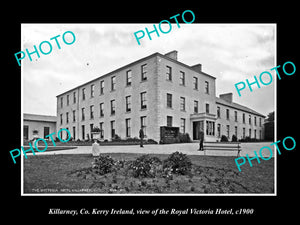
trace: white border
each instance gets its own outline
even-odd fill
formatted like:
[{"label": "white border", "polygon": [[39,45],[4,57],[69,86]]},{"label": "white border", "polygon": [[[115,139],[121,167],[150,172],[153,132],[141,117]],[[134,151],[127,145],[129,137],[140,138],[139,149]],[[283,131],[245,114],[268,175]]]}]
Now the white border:
[{"label": "white border", "polygon": [[[169,193],[163,194],[99,194],[79,193],[73,194],[65,193],[55,193],[57,194],[45,193],[42,194],[38,193],[24,193],[24,173],[23,175],[24,167],[23,169],[24,163],[24,155],[21,159],[21,196],[277,196],[277,153],[275,145],[274,146],[274,193],[252,193],[222,194],[187,194],[189,193],[181,194],[167,194]],[[275,51],[274,60],[274,66],[278,65],[277,64],[277,23],[226,23],[222,24],[214,23],[203,23],[203,25],[269,25],[273,25],[275,33],[274,38]],[[275,80],[274,87],[274,109],[275,113],[274,114],[275,126],[274,133],[275,141],[277,141],[277,79],[273,79]],[[21,147],[23,143],[23,94],[24,89],[23,82],[23,66],[21,66],[21,143]],[[23,51],[22,27],[21,23],[21,51]]]}]

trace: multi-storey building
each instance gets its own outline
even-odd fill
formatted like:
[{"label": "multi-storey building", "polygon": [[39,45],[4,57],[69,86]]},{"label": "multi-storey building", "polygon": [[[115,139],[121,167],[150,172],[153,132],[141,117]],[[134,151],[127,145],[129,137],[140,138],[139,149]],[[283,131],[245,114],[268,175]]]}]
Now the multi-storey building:
[{"label": "multi-storey building", "polygon": [[101,138],[109,140],[117,134],[124,139],[130,137],[138,137],[139,130],[142,126],[147,139],[160,140],[160,126],[180,127],[180,133],[188,133],[193,140],[198,139],[199,129],[203,129],[206,141],[215,141],[220,139],[221,135],[226,135],[230,140],[233,134],[240,138],[247,136],[259,139],[264,138],[262,133],[263,127],[262,122],[264,115],[246,107],[232,102],[232,93],[216,96],[215,84],[216,78],[203,72],[200,64],[189,66],[177,60],[177,50],[166,54],[155,53],[74,88],[57,96],[57,131],[62,128],[68,128],[75,139],[86,139],[92,137],[91,132],[92,128],[96,126],[102,130]]}]

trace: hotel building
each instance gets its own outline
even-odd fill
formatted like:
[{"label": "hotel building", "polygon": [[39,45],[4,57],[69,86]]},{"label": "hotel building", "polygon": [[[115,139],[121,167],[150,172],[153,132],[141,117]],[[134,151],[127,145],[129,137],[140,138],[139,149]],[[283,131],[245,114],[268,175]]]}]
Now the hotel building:
[{"label": "hotel building", "polygon": [[154,53],[74,88],[57,96],[57,118],[56,129],[67,128],[71,133],[73,138],[82,140],[92,138],[91,131],[93,127],[99,127],[101,131],[101,138],[109,140],[117,134],[122,139],[139,136],[139,130],[142,125],[147,139],[153,139],[160,142],[160,126],[179,127],[181,133],[188,133],[193,140],[198,139],[200,127],[204,130],[205,141],[219,141],[222,135],[226,135],[231,141],[232,135],[236,135],[238,139],[248,136],[252,138],[263,139],[263,120],[265,116],[247,107],[232,102],[232,93],[223,94],[216,98],[215,86],[216,78],[203,72],[200,64],[189,66],[177,60],[177,51],[173,51],[166,54]]}]

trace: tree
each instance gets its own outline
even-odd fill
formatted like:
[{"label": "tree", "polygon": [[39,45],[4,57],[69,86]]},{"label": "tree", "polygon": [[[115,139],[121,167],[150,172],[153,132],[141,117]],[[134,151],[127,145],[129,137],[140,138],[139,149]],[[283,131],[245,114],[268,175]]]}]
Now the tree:
[{"label": "tree", "polygon": [[272,141],[274,140],[274,111],[272,112],[270,112],[265,120],[265,125],[264,123],[265,129],[265,136],[264,134],[265,140]]}]

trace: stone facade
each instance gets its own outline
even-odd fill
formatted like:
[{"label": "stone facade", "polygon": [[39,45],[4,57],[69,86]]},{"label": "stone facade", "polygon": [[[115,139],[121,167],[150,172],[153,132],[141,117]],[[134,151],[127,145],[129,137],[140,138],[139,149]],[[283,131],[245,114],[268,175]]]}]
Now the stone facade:
[{"label": "stone facade", "polygon": [[[246,135],[252,128],[253,136],[255,131],[258,138],[263,126],[254,125],[255,116],[258,123],[264,116],[248,108],[232,102],[232,96],[226,95],[216,98],[215,82],[216,78],[203,72],[201,64],[189,66],[177,60],[177,50],[166,54],[155,53],[79,86],[57,96],[57,131],[62,128],[68,128],[75,139],[83,139],[92,138],[91,129],[96,126],[103,130],[101,138],[109,140],[116,134],[124,139],[130,137],[138,137],[142,124],[147,139],[160,140],[160,126],[167,126],[180,127],[180,132],[188,133],[192,139],[197,139],[200,126],[204,131],[206,141],[215,141],[220,139],[219,135],[228,134],[226,125],[229,125],[229,138],[237,130],[239,139],[242,135],[243,127],[247,130]],[[234,116],[235,110],[239,118],[244,113],[252,118],[253,122],[248,126],[249,117],[244,124],[241,118],[235,121]],[[229,120],[217,116],[218,106],[222,115],[229,109]],[[221,126],[218,134],[218,126]]]}]

